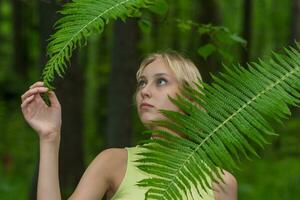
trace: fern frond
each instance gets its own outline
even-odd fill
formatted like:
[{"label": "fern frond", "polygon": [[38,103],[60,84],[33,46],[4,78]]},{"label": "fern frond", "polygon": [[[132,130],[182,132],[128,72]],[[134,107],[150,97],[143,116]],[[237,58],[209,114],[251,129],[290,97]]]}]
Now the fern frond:
[{"label": "fern frond", "polygon": [[[153,176],[139,182],[138,185],[144,187],[150,187],[146,195],[146,199],[174,200],[187,198],[187,194],[191,192],[191,187],[195,186],[197,190],[199,185],[206,190],[211,187],[210,180],[221,182],[221,169],[234,170],[238,168],[238,160],[241,153],[248,158],[256,154],[255,146],[263,147],[267,143],[266,136],[274,134],[269,120],[274,119],[280,123],[290,115],[289,105],[300,106],[300,54],[299,49],[290,48],[285,50],[285,55],[274,53],[270,60],[260,60],[256,63],[249,64],[248,69],[239,66],[225,67],[226,72],[213,77],[214,82],[209,85],[201,82],[197,84],[205,86],[197,89],[185,86],[180,95],[170,100],[181,109],[183,113],[161,110],[168,120],[160,120],[153,123],[168,130],[154,130],[145,132],[149,134],[159,134],[163,136],[150,139],[140,147],[144,150],[139,154],[143,157],[137,160],[137,167]],[[170,130],[183,134],[185,138],[178,137],[171,134]]]},{"label": "fern frond", "polygon": [[47,49],[49,59],[42,73],[43,80],[46,86],[53,89],[51,83],[57,73],[61,78],[64,74],[73,51],[76,47],[85,45],[89,36],[93,33],[101,33],[103,30],[105,25],[111,20],[119,18],[123,19],[134,15],[142,8],[146,8],[153,4],[154,0],[73,0],[73,2],[65,4],[61,12],[64,16],[55,23],[55,28],[56,32],[51,36]]}]

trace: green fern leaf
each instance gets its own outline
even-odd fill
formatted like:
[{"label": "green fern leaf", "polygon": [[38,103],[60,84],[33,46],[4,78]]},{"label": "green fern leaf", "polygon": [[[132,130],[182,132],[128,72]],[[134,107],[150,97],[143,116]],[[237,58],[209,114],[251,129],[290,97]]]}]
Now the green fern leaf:
[{"label": "green fern leaf", "polygon": [[[142,157],[136,161],[139,168],[152,176],[140,181],[138,185],[144,187],[150,187],[146,194],[145,199],[169,200],[186,199],[191,190],[192,185],[197,188],[201,187],[206,190],[211,187],[210,180],[221,182],[221,169],[234,170],[238,168],[240,153],[250,159],[251,155],[257,156],[255,146],[263,147],[267,142],[266,135],[274,135],[269,119],[274,119],[280,123],[291,115],[288,105],[299,106],[300,100],[300,55],[299,44],[297,49],[285,49],[286,55],[274,53],[272,59],[249,64],[248,69],[239,66],[225,67],[225,72],[213,77],[214,82],[209,85],[201,82],[197,83],[199,89],[194,89],[186,85],[179,96],[170,100],[181,109],[184,113],[162,110],[161,111],[168,119],[155,121],[154,124],[168,129],[146,131],[145,134],[158,134],[164,136],[149,139],[140,147],[144,150],[138,154]],[[171,130],[185,135],[185,138],[177,137],[166,130]]]},{"label": "green fern leaf", "polygon": [[56,74],[63,77],[73,50],[78,47],[85,45],[89,36],[94,33],[100,33],[103,31],[104,27],[110,20],[119,18],[123,20],[128,17],[135,16],[141,8],[145,8],[154,4],[154,0],[73,0],[73,2],[65,4],[64,8],[59,12],[65,16],[63,17],[56,22],[55,27],[56,32],[51,37],[47,50],[49,59],[42,73],[43,80],[46,86],[52,89],[51,82],[53,81]]}]

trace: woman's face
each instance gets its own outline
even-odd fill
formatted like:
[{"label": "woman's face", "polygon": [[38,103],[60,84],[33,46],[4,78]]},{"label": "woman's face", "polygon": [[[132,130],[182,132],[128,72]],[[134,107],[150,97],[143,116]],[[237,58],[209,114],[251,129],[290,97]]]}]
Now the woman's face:
[{"label": "woman's face", "polygon": [[180,110],[169,100],[168,96],[175,97],[177,92],[179,94],[179,84],[177,79],[174,73],[168,65],[160,57],[154,61],[146,66],[143,71],[138,81],[138,87],[136,95],[137,108],[139,116],[143,124],[146,124],[152,120],[162,119],[165,117],[158,111],[161,109],[176,111]]}]

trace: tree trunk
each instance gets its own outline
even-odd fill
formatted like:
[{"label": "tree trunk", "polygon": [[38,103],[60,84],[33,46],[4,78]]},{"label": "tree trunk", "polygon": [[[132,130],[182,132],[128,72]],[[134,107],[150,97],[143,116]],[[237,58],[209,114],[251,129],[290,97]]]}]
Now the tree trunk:
[{"label": "tree trunk", "polygon": [[83,72],[82,68],[78,64],[77,55],[75,51],[71,59],[71,63],[65,76],[64,80],[59,80],[57,84],[57,90],[56,92],[61,104],[62,110],[62,120],[61,145],[60,150],[59,169],[61,187],[63,192],[63,196],[69,195],[71,191],[68,191],[68,189],[74,189],[78,183],[84,171],[83,150],[83,103],[84,87]]},{"label": "tree trunk", "polygon": [[108,95],[108,117],[106,135],[108,147],[123,147],[131,144],[132,120],[132,112],[133,104],[132,97],[134,92],[135,74],[138,67],[138,55],[137,51],[138,33],[138,28],[136,19],[128,19],[125,23],[118,21],[115,22],[112,56],[112,65]]},{"label": "tree trunk", "polygon": [[58,18],[58,14],[56,12],[59,8],[60,7],[56,4],[52,3],[48,3],[44,1],[39,1],[39,5],[38,7],[40,12],[39,13],[39,22],[40,42],[40,55],[39,66],[41,67],[41,71],[43,69],[47,61],[46,51],[47,49],[46,48],[48,44],[48,40],[51,34],[55,33],[54,32],[53,26],[55,22]]},{"label": "tree trunk", "polygon": [[13,16],[13,35],[14,61],[13,66],[17,76],[25,81],[27,77],[28,63],[28,54],[26,53],[28,48],[24,30],[26,26],[26,19],[24,13],[27,12],[26,7],[24,1],[18,0],[12,0]]},{"label": "tree trunk", "polygon": [[[0,72],[4,67],[4,63],[3,58],[4,50],[2,46],[0,46],[0,59],[1,57],[0,62]],[[4,44],[5,42],[5,40],[2,32],[0,32],[0,44]],[[4,20],[3,19],[4,17],[1,11],[0,14],[0,27],[1,25],[2,24]],[[3,5],[2,4],[2,0],[0,0],[0,9]]]},{"label": "tree trunk", "polygon": [[252,35],[251,31],[252,29],[251,25],[252,13],[252,0],[245,0],[244,3],[244,11],[243,28],[243,32],[242,36],[247,42],[247,48],[242,49],[241,54],[241,63],[244,67],[248,60],[249,62],[251,49]]},{"label": "tree trunk", "polygon": [[296,39],[299,43],[300,41],[300,22],[299,24],[300,18],[300,0],[293,0],[292,8],[291,21],[291,29],[290,42],[289,40],[290,45],[295,46],[295,41]]},{"label": "tree trunk", "polygon": [[[295,41],[300,42],[300,5],[300,0],[293,0],[292,8],[291,21],[291,33],[289,41],[290,45],[295,47]],[[300,109],[296,107],[292,107],[292,110],[293,116],[298,117],[300,117]]]},{"label": "tree trunk", "polygon": [[200,17],[201,22],[206,24],[208,23],[212,23],[210,24],[216,25],[220,24],[220,17],[218,7],[216,0],[209,1],[201,0],[201,5],[202,7]]},{"label": "tree trunk", "polygon": [[[202,43],[203,44],[192,42],[191,43],[192,48],[194,50],[194,54],[193,57],[198,67],[200,65],[199,70],[204,81],[210,83],[212,80],[210,73],[214,73],[218,71],[220,67],[220,65],[217,60],[216,57],[208,57],[206,61],[198,55],[196,54],[198,49],[201,45],[206,44],[209,39],[208,36],[207,38],[203,38]],[[200,11],[198,16],[197,16],[199,24],[208,24],[219,25],[220,23],[220,17],[218,8],[217,4],[215,0],[209,1],[200,0],[202,1],[198,3],[198,6]],[[194,37],[191,37],[192,41]]]}]

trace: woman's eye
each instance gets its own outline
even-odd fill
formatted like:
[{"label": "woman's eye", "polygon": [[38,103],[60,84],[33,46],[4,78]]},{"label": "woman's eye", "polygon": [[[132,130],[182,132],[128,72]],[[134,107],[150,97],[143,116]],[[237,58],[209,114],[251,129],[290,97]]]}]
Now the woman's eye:
[{"label": "woman's eye", "polygon": [[144,80],[142,80],[138,82],[138,88],[144,87],[146,83]]},{"label": "woman's eye", "polygon": [[167,80],[161,78],[159,79],[158,79],[157,83],[159,86],[164,85],[168,84],[167,83]]}]

